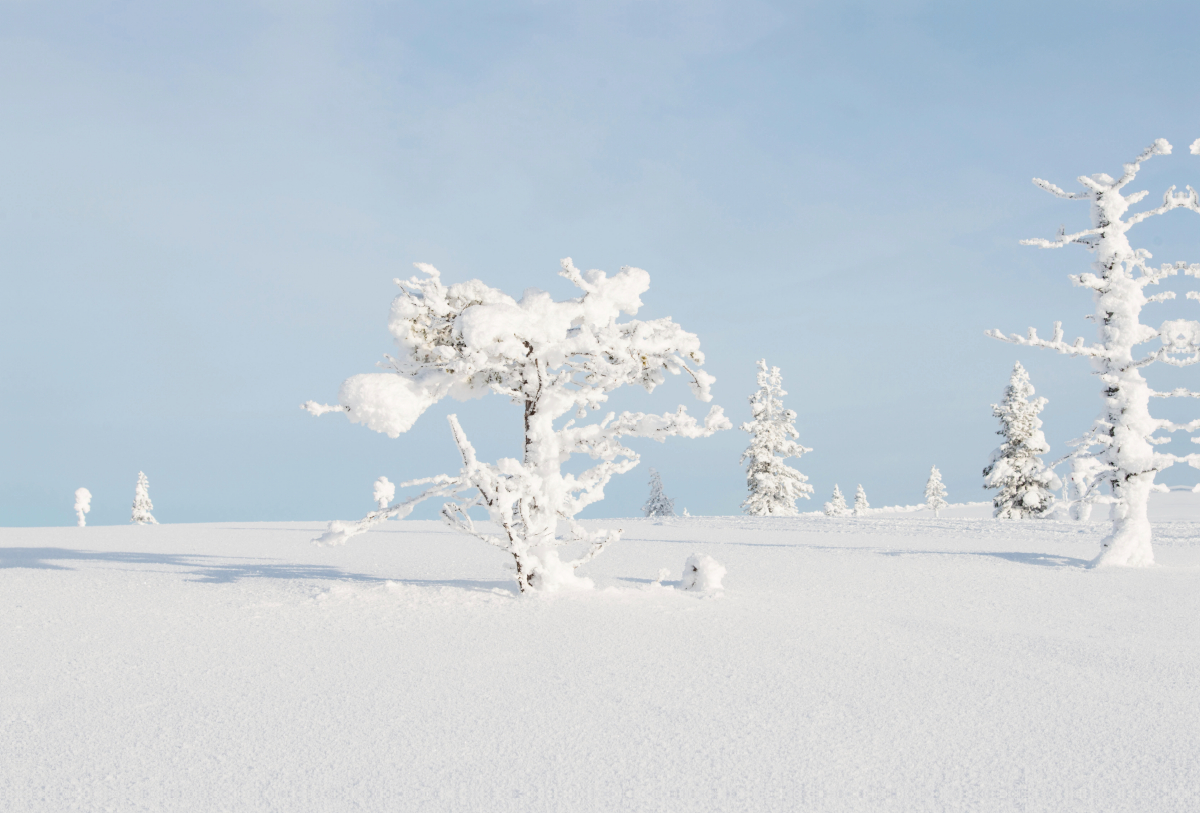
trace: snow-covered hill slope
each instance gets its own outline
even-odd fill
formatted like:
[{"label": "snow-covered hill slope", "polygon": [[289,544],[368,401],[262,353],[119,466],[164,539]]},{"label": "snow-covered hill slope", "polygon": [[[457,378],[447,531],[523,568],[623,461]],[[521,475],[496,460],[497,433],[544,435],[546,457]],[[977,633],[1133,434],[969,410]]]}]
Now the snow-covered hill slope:
[{"label": "snow-covered hill slope", "polygon": [[[1200,807],[1200,523],[1158,524],[1157,569],[1087,571],[1106,524],[909,517],[625,520],[626,539],[585,567],[600,589],[588,594],[517,598],[502,554],[433,522],[392,522],[342,548],[314,548],[315,523],[0,530],[0,809],[18,811],[108,810],[197,811],[610,811],[1182,811]],[[701,597],[650,584],[662,567],[678,570],[695,551],[710,554],[728,567],[723,597]]]}]

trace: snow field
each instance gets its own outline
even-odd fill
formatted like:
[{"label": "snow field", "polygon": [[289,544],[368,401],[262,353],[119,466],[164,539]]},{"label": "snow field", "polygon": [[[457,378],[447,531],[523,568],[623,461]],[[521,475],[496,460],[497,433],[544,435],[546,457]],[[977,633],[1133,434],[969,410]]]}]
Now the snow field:
[{"label": "snow field", "polygon": [[[507,554],[434,522],[390,522],[340,548],[314,548],[322,523],[0,529],[0,588],[6,615],[0,630],[0,810],[99,810],[477,810],[1180,811],[1200,808],[1200,524],[1158,523],[1155,568],[1086,570],[1109,523],[965,519],[944,517],[621,519],[626,537],[583,568],[597,591],[517,597]],[[692,554],[708,554],[728,569],[721,598],[652,585],[663,566],[677,579]]]}]

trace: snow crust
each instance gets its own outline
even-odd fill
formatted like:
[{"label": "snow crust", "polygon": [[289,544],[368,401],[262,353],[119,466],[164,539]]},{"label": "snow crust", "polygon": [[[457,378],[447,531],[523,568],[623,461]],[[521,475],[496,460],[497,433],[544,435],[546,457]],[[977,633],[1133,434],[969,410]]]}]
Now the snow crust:
[{"label": "snow crust", "polygon": [[[1196,809],[1200,775],[1200,523],[1156,524],[1157,568],[1087,569],[1107,523],[954,519],[952,506],[940,516],[620,519],[626,542],[582,568],[597,590],[518,597],[505,554],[434,522],[389,522],[343,548],[310,547],[320,522],[0,529],[1,653],[0,808],[27,813],[118,810],[281,811],[902,811],[1182,811]],[[656,578],[694,552],[727,565],[723,599],[714,602]],[[1150,508],[1196,519],[1198,494],[1152,494]]]}]

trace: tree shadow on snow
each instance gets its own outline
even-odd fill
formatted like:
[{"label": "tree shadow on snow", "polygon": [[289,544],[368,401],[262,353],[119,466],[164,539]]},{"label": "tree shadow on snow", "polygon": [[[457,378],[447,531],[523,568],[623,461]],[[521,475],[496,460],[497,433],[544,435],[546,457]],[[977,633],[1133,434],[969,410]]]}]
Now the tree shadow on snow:
[{"label": "tree shadow on snow", "polygon": [[214,584],[228,584],[251,578],[269,579],[347,581],[381,584],[389,582],[420,587],[452,587],[474,592],[494,593],[498,590],[517,593],[514,581],[453,580],[389,578],[345,571],[333,566],[280,563],[274,560],[257,558],[243,558],[238,560],[201,554],[166,554],[131,552],[85,551],[51,547],[35,548],[0,547],[0,569],[21,568],[70,571],[76,569],[65,564],[69,562],[105,562],[123,565],[155,565],[182,569],[192,578],[187,581]]},{"label": "tree shadow on snow", "polygon": [[711,541],[697,540],[656,539],[647,541],[694,546],[720,545],[741,546],[759,548],[785,548],[818,550],[842,552],[853,551],[891,556],[924,555],[941,556],[945,555],[987,557],[998,558],[1017,563],[1048,567],[1066,567],[1087,568],[1091,566],[1091,561],[1061,555],[1026,552],[997,552],[975,551],[898,549],[867,546],[862,547],[787,543],[732,542],[726,541],[715,543]]},{"label": "tree shadow on snow", "polygon": [[371,582],[386,582],[386,578],[349,572],[331,566],[276,563],[266,559],[244,559],[240,561],[230,561],[225,557],[216,557],[199,554],[158,554],[154,553],[85,551],[47,547],[43,548],[0,548],[0,568],[24,568],[62,570],[75,569],[59,562],[81,561],[94,562],[109,562],[127,565],[156,565],[186,569],[194,578],[189,581],[212,583],[233,583],[245,578],[343,580]]}]

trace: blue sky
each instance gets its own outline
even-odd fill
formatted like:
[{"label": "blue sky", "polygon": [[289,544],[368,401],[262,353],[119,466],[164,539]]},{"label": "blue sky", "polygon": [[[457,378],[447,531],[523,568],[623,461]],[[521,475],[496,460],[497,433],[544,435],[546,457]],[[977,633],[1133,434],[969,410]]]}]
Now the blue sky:
[{"label": "blue sky", "polygon": [[[397,441],[296,407],[303,400],[332,401],[343,378],[369,370],[391,347],[385,324],[395,276],[409,276],[412,261],[435,263],[448,281],[476,277],[516,294],[530,286],[570,294],[555,272],[562,256],[586,268],[645,267],[653,279],[641,317],[671,316],[701,337],[719,402],[736,422],[747,419],[757,357],[781,367],[808,454],[799,464],[823,499],[862,482],[873,504],[918,503],[930,464],[941,467],[953,501],[988,499],[979,474],[997,440],[991,410],[1019,358],[1050,403],[1043,415],[1053,457],[1095,417],[1099,386],[1086,363],[985,339],[985,328],[1019,331],[1063,319],[1068,333],[1091,335],[1088,294],[1066,280],[1090,262],[1084,250],[1038,251],[1016,241],[1086,221],[1084,206],[1056,200],[1029,184],[1035,174],[1069,187],[1080,173],[1113,172],[1158,136],[1172,141],[1176,154],[1149,163],[1138,183],[1156,196],[1170,183],[1200,185],[1200,161],[1185,149],[1200,133],[1195,47],[1189,45],[1200,11],[1186,3],[346,3],[5,3],[0,1],[0,254],[3,318],[0,322],[0,525],[68,525],[76,487],[94,492],[91,523],[125,523],[138,470],[146,471],[161,521],[354,518],[370,507],[370,483],[381,474],[397,480],[455,470],[455,453],[443,416],[456,410],[482,454],[518,455],[519,416],[502,398],[439,405]],[[736,430],[708,440],[642,444],[643,466],[613,483],[594,515],[632,515],[645,497],[648,465],[661,470],[668,493],[694,514],[735,514],[746,488],[737,460],[747,438]],[[1200,260],[1200,222],[1179,211],[1139,228],[1134,239],[1162,260]],[[682,386],[628,402],[664,411],[689,398]],[[1182,297],[1146,318],[1195,317]],[[1159,479],[1191,485],[1196,473],[1175,469]],[[1165,386],[1189,373],[1152,371]]]}]

